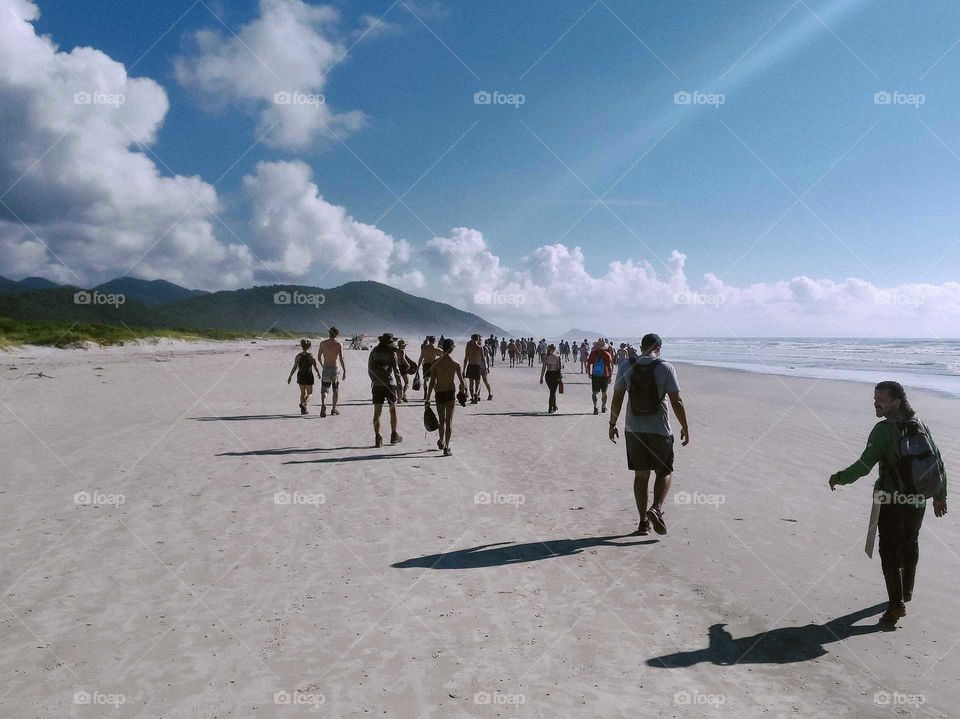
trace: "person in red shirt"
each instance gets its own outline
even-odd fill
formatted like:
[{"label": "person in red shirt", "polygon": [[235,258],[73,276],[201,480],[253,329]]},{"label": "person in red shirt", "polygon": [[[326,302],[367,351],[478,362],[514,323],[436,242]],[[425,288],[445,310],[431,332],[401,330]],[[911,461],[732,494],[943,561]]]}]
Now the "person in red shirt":
[{"label": "person in red shirt", "polygon": [[587,369],[591,378],[593,409],[593,415],[598,414],[597,401],[598,392],[602,397],[602,412],[607,413],[607,390],[612,374],[613,356],[609,345],[601,338],[594,346],[592,351],[587,359]]}]

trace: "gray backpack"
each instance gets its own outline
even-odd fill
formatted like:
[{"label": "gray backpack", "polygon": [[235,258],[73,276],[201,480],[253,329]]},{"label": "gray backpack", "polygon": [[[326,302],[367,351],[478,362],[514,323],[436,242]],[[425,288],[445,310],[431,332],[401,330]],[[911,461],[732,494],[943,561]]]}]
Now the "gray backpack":
[{"label": "gray backpack", "polygon": [[936,497],[942,490],[944,480],[942,467],[935,445],[922,422],[913,418],[897,422],[897,427],[900,433],[897,446],[898,462],[898,474],[906,493],[920,495],[926,498]]}]

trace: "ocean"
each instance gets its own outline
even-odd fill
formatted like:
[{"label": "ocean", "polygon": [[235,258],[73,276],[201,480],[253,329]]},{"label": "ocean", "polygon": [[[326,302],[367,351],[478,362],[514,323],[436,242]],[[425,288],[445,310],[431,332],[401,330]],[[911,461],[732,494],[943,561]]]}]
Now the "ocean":
[{"label": "ocean", "polygon": [[[926,389],[960,398],[960,340],[917,339],[769,338],[669,338],[664,341],[663,357],[668,360],[768,374],[853,381],[874,384],[882,380],[897,380],[907,389]],[[639,348],[639,339],[617,341],[629,341]]]}]

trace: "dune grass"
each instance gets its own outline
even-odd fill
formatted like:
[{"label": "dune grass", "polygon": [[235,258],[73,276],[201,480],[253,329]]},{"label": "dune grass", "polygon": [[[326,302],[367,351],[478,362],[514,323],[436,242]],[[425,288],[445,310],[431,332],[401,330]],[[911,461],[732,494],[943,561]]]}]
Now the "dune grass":
[{"label": "dune grass", "polygon": [[238,340],[256,338],[287,339],[294,338],[293,334],[283,331],[272,331],[260,334],[240,331],[186,329],[171,328],[166,329],[118,326],[113,325],[56,321],[23,321],[0,317],[0,348],[9,348],[27,344],[59,347],[63,348],[80,346],[86,343],[92,343],[102,346],[119,345],[140,340],[155,339],[204,340]]}]

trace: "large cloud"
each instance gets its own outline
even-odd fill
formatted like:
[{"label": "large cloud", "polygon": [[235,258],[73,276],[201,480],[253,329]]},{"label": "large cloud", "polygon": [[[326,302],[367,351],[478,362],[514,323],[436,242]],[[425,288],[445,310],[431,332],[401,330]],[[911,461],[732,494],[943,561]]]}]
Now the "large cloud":
[{"label": "large cloud", "polygon": [[360,222],[349,216],[344,208],[327,202],[311,179],[311,168],[303,162],[262,162],[257,165],[255,173],[244,178],[244,189],[252,211],[252,244],[259,258],[258,269],[290,278],[302,278],[314,273],[318,268],[331,269],[344,274],[381,281],[387,279],[392,267],[404,264],[409,258],[409,247],[405,241],[397,240],[377,227]]},{"label": "large cloud", "polygon": [[510,329],[537,335],[578,326],[614,335],[632,336],[653,330],[675,335],[742,336],[771,335],[816,336],[954,336],[960,314],[960,283],[920,284],[880,287],[854,277],[841,282],[800,276],[789,280],[736,287],[708,272],[699,283],[691,283],[685,275],[686,255],[674,250],[659,273],[650,262],[612,261],[601,276],[588,273],[583,249],[560,244],[539,246],[512,270],[493,252],[480,231],[456,227],[448,236],[432,238],[417,256],[417,272],[398,280],[402,286],[440,300],[449,301]]},{"label": "large cloud", "polygon": [[[314,6],[299,0],[260,0],[260,15],[233,35],[207,30],[194,34],[191,51],[176,60],[176,74],[181,83],[201,94],[207,102],[244,104],[259,116],[259,133],[266,133],[264,141],[275,146],[296,149],[306,148],[319,139],[348,135],[362,127],[364,115],[358,111],[335,113],[327,104],[323,93],[329,71],[345,57],[348,48],[336,36],[338,15],[332,6]],[[377,22],[365,19],[369,27]]]},{"label": "large cloud", "polygon": [[130,148],[152,144],[169,106],[165,91],[151,79],[128,77],[124,67],[96,49],[84,47],[61,53],[49,38],[37,36],[32,23],[40,16],[37,6],[28,0],[0,0],[0,126],[4,127],[0,157],[0,261],[9,275],[37,274],[79,284],[128,269],[144,277],[162,277],[186,284],[220,284],[228,286],[251,281],[251,259],[246,247],[218,242],[213,230],[212,217],[221,204],[214,188],[198,177],[163,177],[151,158]]}]

